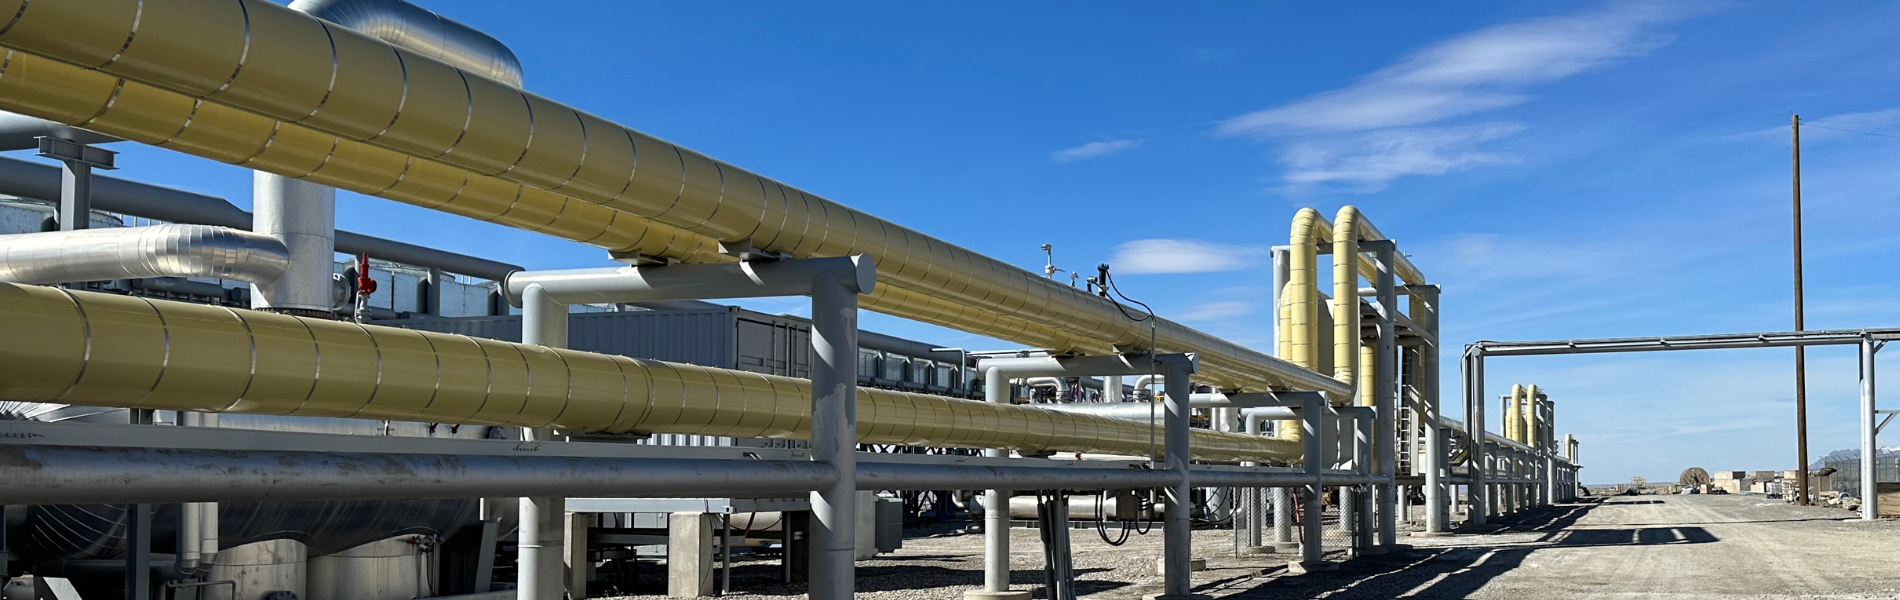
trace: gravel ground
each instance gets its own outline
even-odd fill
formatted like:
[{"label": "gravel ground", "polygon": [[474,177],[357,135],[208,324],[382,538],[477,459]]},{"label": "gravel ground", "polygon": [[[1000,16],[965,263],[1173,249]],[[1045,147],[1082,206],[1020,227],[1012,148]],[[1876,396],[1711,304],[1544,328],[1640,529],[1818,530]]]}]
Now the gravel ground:
[{"label": "gravel ground", "polygon": [[[1560,506],[1494,522],[1490,531],[1445,538],[1402,538],[1411,550],[1347,560],[1343,553],[1332,553],[1328,559],[1344,561],[1339,571],[1304,575],[1287,574],[1285,555],[1233,557],[1231,530],[1196,531],[1196,556],[1208,559],[1208,570],[1194,574],[1196,592],[1218,598],[1493,598],[1497,599],[1548,598],[1900,598],[1900,521],[1861,522],[1839,509],[1795,507],[1756,496],[1624,496]],[[914,530],[899,552],[858,563],[859,599],[955,599],[981,583],[982,538],[953,525]],[[1162,548],[1159,531],[1132,537],[1121,547],[1105,545],[1094,530],[1075,530],[1071,540],[1078,591],[1086,598],[1128,599],[1158,592],[1161,581],[1154,569]],[[803,585],[779,585],[776,561],[742,562],[734,571],[735,599],[802,597]],[[1042,556],[1035,530],[1013,531],[1014,587],[1040,591]],[[663,593],[663,567],[649,565],[636,592]]]}]

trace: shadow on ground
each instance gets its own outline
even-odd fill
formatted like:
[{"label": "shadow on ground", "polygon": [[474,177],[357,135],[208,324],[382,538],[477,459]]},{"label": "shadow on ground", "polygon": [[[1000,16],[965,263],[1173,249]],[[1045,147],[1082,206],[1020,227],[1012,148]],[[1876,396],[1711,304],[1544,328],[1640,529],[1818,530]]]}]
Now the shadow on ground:
[{"label": "shadow on ground", "polygon": [[[1464,598],[1472,595],[1489,581],[1520,566],[1529,555],[1541,549],[1564,547],[1619,546],[1711,543],[1718,539],[1701,527],[1686,526],[1565,530],[1600,505],[1600,501],[1589,500],[1528,511],[1511,517],[1492,519],[1492,530],[1498,533],[1543,532],[1536,540],[1507,545],[1416,548],[1408,552],[1364,557],[1340,564],[1340,570],[1289,577],[1283,570],[1267,574],[1276,578],[1266,584],[1250,583],[1251,589],[1228,597],[1236,599],[1387,599],[1403,594],[1417,598]],[[1201,590],[1218,589],[1224,582],[1207,582]]]}]

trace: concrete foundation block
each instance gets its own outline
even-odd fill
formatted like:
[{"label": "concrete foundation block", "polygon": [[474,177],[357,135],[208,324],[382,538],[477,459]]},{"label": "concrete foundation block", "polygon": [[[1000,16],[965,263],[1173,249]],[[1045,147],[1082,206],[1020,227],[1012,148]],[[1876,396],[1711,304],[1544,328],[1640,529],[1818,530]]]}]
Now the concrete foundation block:
[{"label": "concrete foundation block", "polygon": [[[1207,566],[1206,559],[1197,557],[1190,559],[1190,572],[1198,572],[1206,570]],[[1156,574],[1165,574],[1165,558],[1157,559],[1156,566]]]},{"label": "concrete foundation block", "polygon": [[718,528],[718,514],[703,512],[678,512],[669,514],[667,559],[668,569],[667,587],[669,597],[706,597],[714,594],[715,532]]},{"label": "concrete foundation block", "polygon": [[1280,549],[1272,546],[1248,546],[1241,549],[1241,554],[1250,556],[1276,554]]}]

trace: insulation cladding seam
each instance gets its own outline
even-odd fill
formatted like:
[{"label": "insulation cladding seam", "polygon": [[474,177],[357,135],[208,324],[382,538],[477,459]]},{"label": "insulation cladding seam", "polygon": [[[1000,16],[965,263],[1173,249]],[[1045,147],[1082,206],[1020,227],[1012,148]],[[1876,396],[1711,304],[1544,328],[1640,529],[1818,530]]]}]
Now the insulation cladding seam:
[{"label": "insulation cladding seam", "polygon": [[[0,348],[0,399],[29,402],[57,402],[116,407],[345,417],[616,432],[665,433],[796,439],[809,435],[811,392],[808,381],[739,371],[534,346],[456,335],[305,318],[272,313],[35,286],[0,284],[0,329],[10,332],[12,342]],[[859,388],[857,433],[860,443],[1145,455],[1149,450],[1150,423],[872,388]],[[1195,430],[1194,456],[1209,460],[1298,460],[1298,445],[1240,434]]]},{"label": "insulation cladding seam", "polygon": [[[126,0],[67,0],[27,4],[0,35],[1,45],[81,65],[183,94],[282,119],[299,119],[310,127],[398,152],[403,156],[440,156],[447,164],[525,184],[528,189],[565,194],[728,242],[749,240],[759,248],[803,257],[869,254],[892,283],[937,294],[953,301],[1117,346],[1146,348],[1149,328],[1127,320],[1112,302],[790,187],[768,185],[762,177],[568,107],[481,77],[455,78],[456,68],[356,32],[324,27],[320,21],[264,0],[154,0],[142,11]],[[1172,322],[1161,321],[1155,335],[1159,352],[1193,351],[1202,356],[1202,379],[1225,389],[1318,389],[1344,393],[1346,387],[1263,354]],[[335,56],[333,69],[298,70],[294,56]],[[774,227],[770,218],[776,198],[784,199],[788,218]],[[729,183],[747,179],[782,190],[761,196],[749,185]],[[320,107],[315,93],[334,75],[340,79]],[[259,48],[238,66],[247,46]],[[803,201],[804,213],[795,213],[794,196]],[[802,219],[803,235],[788,234]],[[126,48],[121,56],[101,48]],[[345,174],[370,179],[379,173]]]}]

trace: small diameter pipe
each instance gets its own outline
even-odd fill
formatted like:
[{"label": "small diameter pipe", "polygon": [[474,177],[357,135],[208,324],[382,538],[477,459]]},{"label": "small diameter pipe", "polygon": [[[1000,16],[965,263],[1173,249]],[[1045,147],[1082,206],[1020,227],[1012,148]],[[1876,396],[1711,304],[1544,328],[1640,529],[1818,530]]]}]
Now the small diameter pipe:
[{"label": "small diameter pipe", "polygon": [[[565,565],[561,554],[565,546],[565,529],[560,522],[564,516],[565,498],[556,496],[519,497],[517,591],[517,600],[560,600],[565,587],[561,575]],[[567,305],[553,298],[539,285],[529,285],[523,292],[523,343],[553,348],[565,348],[567,344]],[[522,428],[522,442],[536,444],[551,441],[552,429]]]},{"label": "small diameter pipe", "polygon": [[[984,591],[996,594],[1010,591],[1010,540],[1007,490],[992,488],[984,490]],[[992,367],[985,371],[985,400],[992,403],[1007,404],[1011,401],[1007,377],[1000,368]],[[1008,456],[1008,451],[999,449],[984,450],[985,457],[1004,458]]]}]

